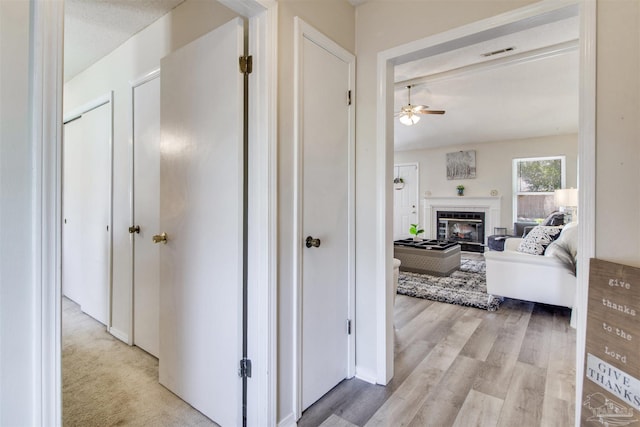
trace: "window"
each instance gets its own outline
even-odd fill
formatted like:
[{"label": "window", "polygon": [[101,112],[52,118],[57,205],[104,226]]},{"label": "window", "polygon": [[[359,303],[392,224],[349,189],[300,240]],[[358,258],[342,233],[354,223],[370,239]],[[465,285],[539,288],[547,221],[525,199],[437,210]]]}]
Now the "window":
[{"label": "window", "polygon": [[513,160],[513,172],[514,192],[513,209],[514,221],[538,222],[556,209],[554,198],[554,190],[565,187],[565,156],[556,156],[554,157],[524,158]]}]

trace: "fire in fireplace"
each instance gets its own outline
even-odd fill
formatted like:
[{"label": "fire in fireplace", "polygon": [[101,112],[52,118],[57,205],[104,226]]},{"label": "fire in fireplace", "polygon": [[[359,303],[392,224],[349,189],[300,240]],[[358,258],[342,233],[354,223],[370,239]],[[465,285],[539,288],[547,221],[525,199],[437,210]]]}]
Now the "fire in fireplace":
[{"label": "fire in fireplace", "polygon": [[437,236],[438,240],[445,240],[456,241],[461,245],[461,249],[465,251],[480,252],[484,252],[485,224],[485,212],[448,211],[437,211]]}]

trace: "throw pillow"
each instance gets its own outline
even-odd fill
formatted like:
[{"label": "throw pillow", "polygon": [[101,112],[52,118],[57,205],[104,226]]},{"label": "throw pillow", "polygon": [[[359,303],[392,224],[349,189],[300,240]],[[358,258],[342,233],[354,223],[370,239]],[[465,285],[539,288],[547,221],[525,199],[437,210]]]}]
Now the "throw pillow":
[{"label": "throw pillow", "polygon": [[546,226],[560,226],[564,224],[564,213],[557,211],[556,211],[552,213],[539,225]]},{"label": "throw pillow", "polygon": [[538,255],[543,255],[547,246],[559,237],[562,228],[555,226],[536,226],[525,236],[518,247],[518,251],[529,254]]}]

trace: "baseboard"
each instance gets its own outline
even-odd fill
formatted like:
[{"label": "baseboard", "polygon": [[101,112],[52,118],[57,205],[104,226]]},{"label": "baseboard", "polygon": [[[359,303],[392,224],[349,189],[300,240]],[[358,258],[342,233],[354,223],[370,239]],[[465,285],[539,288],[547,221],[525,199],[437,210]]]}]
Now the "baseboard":
[{"label": "baseboard", "polygon": [[377,377],[375,373],[375,372],[365,368],[361,368],[356,366],[356,378],[372,384],[377,384],[377,380],[376,382]]},{"label": "baseboard", "polygon": [[294,413],[290,413],[289,415],[284,418],[279,422],[278,421],[277,427],[297,427],[297,424]]},{"label": "baseboard", "polygon": [[127,344],[129,344],[129,339],[128,334],[125,333],[116,329],[116,328],[111,327],[108,332],[118,339],[126,343]]}]

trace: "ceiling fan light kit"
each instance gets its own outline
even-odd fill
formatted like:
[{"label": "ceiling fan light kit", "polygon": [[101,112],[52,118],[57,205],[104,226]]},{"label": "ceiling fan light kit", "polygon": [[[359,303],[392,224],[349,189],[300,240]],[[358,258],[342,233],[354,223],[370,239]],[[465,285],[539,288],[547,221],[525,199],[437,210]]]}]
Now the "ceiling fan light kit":
[{"label": "ceiling fan light kit", "polygon": [[404,125],[409,126],[416,124],[420,119],[419,115],[424,114],[445,114],[445,110],[429,110],[428,106],[422,105],[411,106],[411,85],[406,87],[408,91],[408,101],[407,105],[402,107],[396,115],[399,117],[399,121]]},{"label": "ceiling fan light kit", "polygon": [[408,113],[404,113],[400,115],[399,120],[403,125],[410,126],[417,123],[420,119],[420,117],[410,112]]}]

